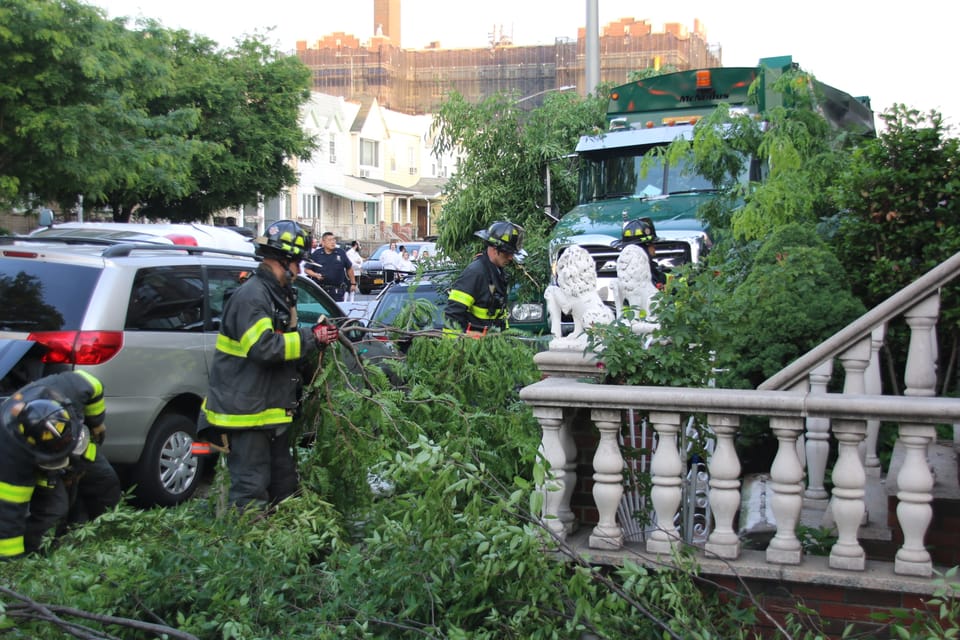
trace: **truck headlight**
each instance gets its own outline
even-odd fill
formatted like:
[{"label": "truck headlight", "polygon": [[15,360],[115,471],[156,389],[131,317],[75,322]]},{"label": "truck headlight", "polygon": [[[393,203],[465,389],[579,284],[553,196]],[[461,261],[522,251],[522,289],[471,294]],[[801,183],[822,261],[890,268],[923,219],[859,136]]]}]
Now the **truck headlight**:
[{"label": "truck headlight", "polygon": [[526,323],[543,321],[544,313],[543,304],[537,303],[517,303],[511,307],[509,316],[512,322],[519,322]]}]

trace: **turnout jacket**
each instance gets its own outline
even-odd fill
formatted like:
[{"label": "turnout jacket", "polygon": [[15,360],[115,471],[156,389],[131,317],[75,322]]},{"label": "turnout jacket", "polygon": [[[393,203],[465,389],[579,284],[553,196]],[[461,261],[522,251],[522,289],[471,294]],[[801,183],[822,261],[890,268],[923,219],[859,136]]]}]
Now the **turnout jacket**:
[{"label": "turnout jacket", "polygon": [[[83,371],[71,371],[48,376],[24,386],[0,405],[0,559],[8,559],[24,554],[24,537],[29,511],[29,505],[36,486],[53,486],[63,475],[71,473],[71,469],[52,471],[41,470],[36,464],[34,450],[19,434],[19,423],[12,413],[13,404],[41,399],[56,400],[68,413],[72,422],[83,422],[91,431],[103,425],[105,412],[102,384],[95,376]],[[92,440],[79,458],[91,462],[97,457],[97,444]],[[71,457],[71,468],[79,463]]]},{"label": "turnout jacket", "polygon": [[484,251],[476,256],[474,260],[466,267],[452,286],[445,308],[445,316],[448,322],[464,331],[468,329],[481,331],[485,328],[505,329],[507,317],[507,280],[504,270],[492,263]]},{"label": "turnout jacket", "polygon": [[295,288],[282,286],[268,266],[261,264],[253,275],[238,288],[225,304],[211,368],[208,395],[204,402],[204,414],[210,426],[227,430],[273,428],[291,423],[297,406],[300,377],[297,364],[302,358],[319,349],[310,327],[297,328],[295,314]]}]

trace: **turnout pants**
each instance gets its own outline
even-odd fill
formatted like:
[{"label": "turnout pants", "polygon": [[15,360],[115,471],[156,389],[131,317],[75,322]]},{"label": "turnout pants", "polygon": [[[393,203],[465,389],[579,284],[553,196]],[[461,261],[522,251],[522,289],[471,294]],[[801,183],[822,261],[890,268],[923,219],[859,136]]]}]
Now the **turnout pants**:
[{"label": "turnout pants", "polygon": [[299,480],[291,451],[288,430],[278,435],[273,429],[251,430],[228,432],[229,453],[226,459],[230,477],[229,501],[237,507],[245,508],[252,503],[260,507],[276,503],[293,494],[298,488]]}]

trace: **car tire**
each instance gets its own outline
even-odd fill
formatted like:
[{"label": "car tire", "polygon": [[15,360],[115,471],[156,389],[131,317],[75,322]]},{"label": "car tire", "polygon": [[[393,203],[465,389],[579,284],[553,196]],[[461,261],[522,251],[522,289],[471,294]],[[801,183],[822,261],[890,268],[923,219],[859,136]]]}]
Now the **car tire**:
[{"label": "car tire", "polygon": [[201,482],[202,470],[201,459],[193,455],[191,450],[197,424],[188,417],[177,413],[165,413],[158,417],[151,430],[139,461],[134,470],[135,493],[138,503],[144,506],[173,506],[191,498]]},{"label": "car tire", "polygon": [[367,295],[371,293],[372,289],[370,288],[365,288],[361,286],[359,288],[359,292],[364,295]]}]

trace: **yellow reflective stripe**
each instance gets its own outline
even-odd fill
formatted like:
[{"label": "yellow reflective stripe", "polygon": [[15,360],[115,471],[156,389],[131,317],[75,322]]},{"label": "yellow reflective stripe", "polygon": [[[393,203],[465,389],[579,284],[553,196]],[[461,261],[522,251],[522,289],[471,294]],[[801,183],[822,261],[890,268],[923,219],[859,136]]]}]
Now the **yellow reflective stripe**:
[{"label": "yellow reflective stripe", "polygon": [[462,332],[457,329],[447,327],[442,328],[442,337],[447,338],[454,338],[458,337]]},{"label": "yellow reflective stripe", "polygon": [[245,357],[246,353],[243,348],[240,342],[233,340],[223,334],[218,334],[216,342],[216,350],[237,357]]},{"label": "yellow reflective stripe", "polygon": [[477,318],[488,320],[497,319],[505,317],[506,313],[503,309],[499,309],[491,314],[487,309],[480,307],[470,307],[469,312]]},{"label": "yellow reflective stripe", "polygon": [[260,338],[264,332],[273,330],[272,321],[268,318],[262,318],[243,334],[240,341],[233,340],[222,333],[218,334],[216,345],[217,350],[233,356],[242,357],[246,357],[250,349]]},{"label": "yellow reflective stripe", "polygon": [[248,428],[279,424],[291,423],[293,418],[283,409],[272,408],[253,414],[223,414],[214,412],[208,409],[204,409],[208,420],[212,425],[223,428]]},{"label": "yellow reflective stripe", "polygon": [[105,412],[105,405],[103,397],[103,386],[100,380],[91,374],[82,370],[76,370],[75,372],[84,378],[93,388],[93,393],[91,397],[91,402],[84,407],[84,416],[94,416],[99,415]]},{"label": "yellow reflective stripe", "polygon": [[295,332],[288,332],[283,334],[285,349],[285,360],[295,360],[300,358],[300,349],[301,345],[299,333]]},{"label": "yellow reflective stripe", "polygon": [[15,485],[3,482],[0,482],[0,500],[10,503],[24,504],[29,502],[33,494],[34,486]]},{"label": "yellow reflective stripe", "polygon": [[24,554],[25,553],[24,540],[23,536],[20,536],[12,538],[0,539],[0,557],[11,557]]},{"label": "yellow reflective stripe", "polygon": [[95,460],[96,455],[97,451],[97,445],[91,442],[83,453],[83,457],[91,462]]},{"label": "yellow reflective stripe", "polygon": [[475,299],[474,297],[467,293],[459,290],[451,290],[448,297],[452,301],[460,303],[469,308],[473,306]]}]

